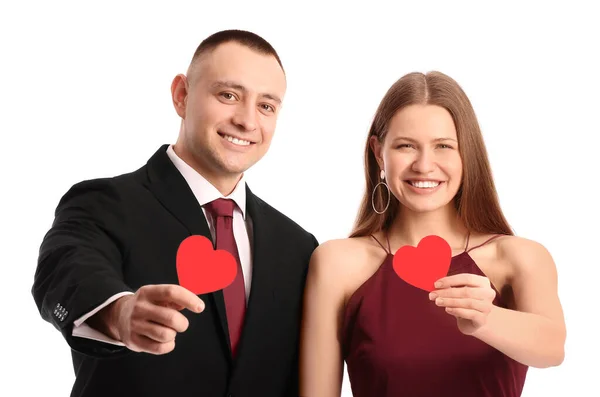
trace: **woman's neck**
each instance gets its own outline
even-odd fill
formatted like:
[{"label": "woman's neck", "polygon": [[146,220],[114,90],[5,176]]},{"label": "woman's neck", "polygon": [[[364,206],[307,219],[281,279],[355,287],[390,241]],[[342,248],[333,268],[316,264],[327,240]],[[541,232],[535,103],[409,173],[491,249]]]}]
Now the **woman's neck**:
[{"label": "woman's neck", "polygon": [[389,237],[391,245],[396,249],[401,246],[408,245],[417,246],[421,239],[429,235],[436,235],[447,241],[453,251],[461,251],[464,249],[468,232],[460,219],[456,210],[452,203],[435,211],[423,212],[415,212],[401,205],[399,211],[389,230]]}]

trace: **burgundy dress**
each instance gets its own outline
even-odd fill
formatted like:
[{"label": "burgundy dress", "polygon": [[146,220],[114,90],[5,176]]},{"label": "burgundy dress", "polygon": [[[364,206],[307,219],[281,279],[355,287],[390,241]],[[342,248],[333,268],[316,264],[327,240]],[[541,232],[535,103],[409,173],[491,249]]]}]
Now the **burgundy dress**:
[{"label": "burgundy dress", "polygon": [[[354,397],[516,397],[521,395],[528,367],[517,362],[475,337],[462,334],[458,329],[456,318],[428,299],[429,293],[405,282],[396,275],[393,268],[393,254],[388,250],[375,239],[387,253],[386,259],[375,273],[354,292],[345,309],[342,332],[343,353]],[[469,254],[468,245],[461,254],[453,257],[448,274],[469,273],[484,275]],[[507,307],[497,290],[494,305]]]}]

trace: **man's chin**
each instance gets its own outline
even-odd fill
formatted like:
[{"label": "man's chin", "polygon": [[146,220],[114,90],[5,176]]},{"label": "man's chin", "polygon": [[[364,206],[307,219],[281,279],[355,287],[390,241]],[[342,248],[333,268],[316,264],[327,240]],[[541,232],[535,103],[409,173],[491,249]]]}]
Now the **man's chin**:
[{"label": "man's chin", "polygon": [[223,174],[226,175],[233,177],[239,177],[251,168],[254,164],[255,163],[251,163],[249,164],[222,164],[222,165],[221,169]]}]

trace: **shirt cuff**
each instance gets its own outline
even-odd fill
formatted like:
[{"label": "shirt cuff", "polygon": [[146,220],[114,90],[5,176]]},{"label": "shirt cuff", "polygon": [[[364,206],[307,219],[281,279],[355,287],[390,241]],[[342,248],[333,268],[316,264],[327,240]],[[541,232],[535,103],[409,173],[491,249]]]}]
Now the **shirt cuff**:
[{"label": "shirt cuff", "polygon": [[125,346],[122,342],[115,340],[96,330],[90,327],[85,321],[96,313],[116,300],[126,295],[132,295],[133,293],[129,291],[125,291],[114,295],[109,298],[104,302],[93,310],[80,317],[74,323],[72,334],[73,336],[78,337],[85,338],[121,346]]}]

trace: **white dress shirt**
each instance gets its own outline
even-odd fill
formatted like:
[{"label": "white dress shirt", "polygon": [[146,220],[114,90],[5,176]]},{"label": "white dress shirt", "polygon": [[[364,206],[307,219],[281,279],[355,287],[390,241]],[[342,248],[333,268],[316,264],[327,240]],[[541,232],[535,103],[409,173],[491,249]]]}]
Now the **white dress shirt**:
[{"label": "white dress shirt", "polygon": [[[225,197],[209,182],[178,156],[170,145],[167,150],[167,154],[186,181],[200,205],[205,216],[214,242],[215,236],[214,220],[210,213],[206,212],[204,205],[219,198],[225,198],[232,199],[236,204],[233,215],[233,231],[240,259],[246,290],[246,302],[248,302],[250,292],[252,273],[252,256],[251,252],[252,230],[252,222],[246,211],[246,189],[245,174],[240,180],[231,194]],[[122,296],[133,293],[126,291],[112,296],[93,310],[87,313],[75,321],[72,335],[122,346],[125,345],[90,327],[85,321],[100,310]],[[173,266],[175,266],[175,258],[173,258]]]}]

